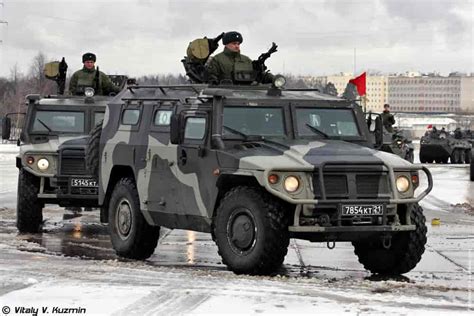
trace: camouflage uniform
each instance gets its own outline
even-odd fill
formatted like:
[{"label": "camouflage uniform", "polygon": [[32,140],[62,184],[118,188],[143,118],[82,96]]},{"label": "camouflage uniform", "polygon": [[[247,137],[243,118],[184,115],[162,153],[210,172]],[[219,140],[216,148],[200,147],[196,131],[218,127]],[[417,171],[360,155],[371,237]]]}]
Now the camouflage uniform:
[{"label": "camouflage uniform", "polygon": [[[234,84],[249,84],[253,81],[252,78],[255,78],[255,72],[253,68],[252,61],[250,58],[238,52],[234,52],[224,47],[224,51],[213,57],[208,66],[209,82],[217,84],[221,83],[224,80],[228,80]],[[271,83],[274,76],[267,72],[263,77],[262,83]]]},{"label": "camouflage uniform", "polygon": [[[69,92],[73,95],[83,94],[85,87],[91,87],[95,89],[95,85],[96,71],[95,67],[92,69],[88,69],[84,66],[82,69],[75,72],[72,76],[69,85]],[[113,92],[117,93],[121,90],[116,86],[114,85],[107,75],[100,71],[99,72],[99,87],[98,91],[94,91],[96,95],[108,95]]]},{"label": "camouflage uniform", "polygon": [[383,113],[381,114],[383,125],[388,132],[393,132],[393,127],[391,126],[395,124],[395,120],[393,115],[388,111],[383,111]]}]

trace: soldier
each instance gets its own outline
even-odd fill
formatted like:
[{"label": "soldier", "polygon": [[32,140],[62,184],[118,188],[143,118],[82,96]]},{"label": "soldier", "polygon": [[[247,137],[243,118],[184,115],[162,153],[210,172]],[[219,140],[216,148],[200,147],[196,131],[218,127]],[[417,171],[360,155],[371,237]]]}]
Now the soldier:
[{"label": "soldier", "polygon": [[384,104],[384,110],[381,116],[382,116],[382,119],[383,125],[387,131],[391,133],[393,132],[393,127],[391,126],[395,124],[395,120],[394,117],[390,112],[390,105],[388,104]]},{"label": "soldier", "polygon": [[[242,43],[243,39],[241,34],[235,31],[224,33],[222,40],[225,46],[223,52],[220,53],[213,57],[208,66],[209,82],[215,84],[219,84],[225,82],[236,84],[249,84],[256,80],[256,72],[253,67],[252,60],[248,57],[240,53],[240,44]],[[273,80],[273,75],[269,73],[265,73],[260,83],[271,83]]]},{"label": "soldier", "polygon": [[86,87],[94,88],[96,95],[108,95],[111,93],[117,93],[120,91],[119,87],[115,86],[112,82],[107,75],[95,68],[96,55],[92,53],[85,53],[82,57],[82,59],[84,66],[81,70],[76,71],[72,76],[69,85],[69,90],[72,95],[82,95]]}]

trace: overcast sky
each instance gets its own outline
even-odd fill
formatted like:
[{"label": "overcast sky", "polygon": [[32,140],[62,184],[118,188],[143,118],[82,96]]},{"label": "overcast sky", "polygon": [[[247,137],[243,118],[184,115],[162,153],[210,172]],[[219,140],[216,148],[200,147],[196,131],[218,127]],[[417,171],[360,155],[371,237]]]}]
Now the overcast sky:
[{"label": "overcast sky", "polygon": [[474,0],[321,0],[301,1],[279,0],[265,1],[157,0],[65,0],[61,1],[27,0],[0,0],[0,20],[8,23],[0,23],[0,76],[8,76],[15,62],[23,72],[27,72],[34,56],[41,50],[49,60],[57,60],[64,56],[69,65],[70,72],[82,67],[81,57],[84,52],[95,52],[101,70],[111,74],[126,74],[130,76],[164,73],[185,73],[180,61],[185,54],[188,43],[193,39],[205,36],[214,37],[223,31],[238,30],[243,36],[242,52],[253,59],[270,47],[272,40],[278,44],[278,51],[266,62],[273,73],[289,73],[307,75],[323,75],[354,71],[354,47],[356,51],[356,74],[371,69],[387,72],[403,72],[409,70],[427,72],[438,71],[445,75],[453,71],[474,72],[473,36],[474,32]]}]

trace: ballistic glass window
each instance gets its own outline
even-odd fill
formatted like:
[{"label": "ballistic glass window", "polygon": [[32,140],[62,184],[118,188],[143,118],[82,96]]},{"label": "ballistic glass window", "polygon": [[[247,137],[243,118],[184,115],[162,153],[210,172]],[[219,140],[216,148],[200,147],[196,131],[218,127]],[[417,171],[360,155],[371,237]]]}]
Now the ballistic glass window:
[{"label": "ballistic glass window", "polygon": [[154,121],[154,125],[159,126],[169,126],[170,124],[170,122],[173,111],[169,110],[158,110],[155,114]]},{"label": "ballistic glass window", "polygon": [[48,111],[38,110],[35,115],[34,121],[32,128],[32,132],[46,132],[73,133],[84,133],[85,127],[85,116],[84,112],[60,111]]},{"label": "ballistic glass window", "polygon": [[200,140],[204,139],[206,128],[206,118],[200,117],[191,117],[186,119],[185,132],[184,138],[188,140]]},{"label": "ballistic glass window", "polygon": [[360,135],[353,111],[349,109],[334,109],[312,108],[296,108],[296,115],[298,135],[303,136],[314,136],[314,133],[308,125],[313,127],[330,136],[348,137],[353,136],[360,136]]},{"label": "ballistic glass window", "polygon": [[[224,126],[246,135],[254,135],[269,136],[282,137],[286,136],[283,112],[282,108],[264,107],[244,107],[230,106],[224,108]],[[237,134],[232,132],[229,130],[224,128],[224,138],[232,138],[238,136]]]},{"label": "ballistic glass window", "polygon": [[139,119],[140,111],[137,109],[127,109],[123,111],[122,120],[122,124],[127,125],[135,125],[138,123]]}]

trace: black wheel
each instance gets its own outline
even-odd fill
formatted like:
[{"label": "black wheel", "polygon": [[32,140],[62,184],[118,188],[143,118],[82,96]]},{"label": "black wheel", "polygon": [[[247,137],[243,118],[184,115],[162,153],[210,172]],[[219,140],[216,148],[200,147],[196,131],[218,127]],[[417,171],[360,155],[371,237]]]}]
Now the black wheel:
[{"label": "black wheel", "polygon": [[396,275],[402,274],[408,272],[414,268],[421,259],[421,257],[425,250],[427,228],[425,224],[425,219],[422,208],[417,204],[410,204],[409,208],[411,223],[416,225],[416,230],[409,232],[400,232],[393,236],[389,249],[384,248],[380,239],[376,239],[368,241],[353,242],[355,253],[358,257],[361,264],[368,270],[375,274]]},{"label": "black wheel", "polygon": [[427,159],[426,156],[420,153],[419,156],[420,162],[423,163],[427,163]]},{"label": "black wheel", "polygon": [[228,269],[238,274],[246,274],[267,275],[276,271],[282,264],[287,253],[289,243],[288,220],[280,203],[267,193],[256,188],[240,186],[233,189],[227,193],[220,203],[215,220],[215,235],[218,251]]},{"label": "black wheel", "polygon": [[89,174],[93,175],[98,176],[99,164],[99,151],[100,139],[102,131],[102,120],[93,128],[89,134],[88,144],[85,155],[86,169],[88,170]]},{"label": "black wheel", "polygon": [[465,163],[465,151],[462,149],[460,149],[458,150],[459,154],[459,158],[458,163],[463,164]]},{"label": "black wheel", "polygon": [[406,154],[405,156],[405,160],[406,160],[412,163],[414,162],[414,155],[413,150],[409,150]]},{"label": "black wheel", "polygon": [[42,210],[43,204],[38,199],[37,195],[39,191],[39,178],[26,171],[22,168],[19,172],[18,188],[17,195],[17,213],[16,224],[20,233],[36,233],[40,231],[42,222],[43,221]]},{"label": "black wheel", "polygon": [[450,160],[451,164],[457,164],[459,160],[459,151],[456,149],[454,149],[450,157]]},{"label": "black wheel", "polygon": [[124,257],[134,259],[146,259],[152,255],[157,245],[160,228],[157,226],[152,226],[147,223],[141,212],[139,198],[135,183],[132,179],[126,178],[122,178],[117,183],[112,193],[109,206],[109,230],[113,247],[118,255]]},{"label": "black wheel", "polygon": [[465,160],[464,160],[466,164],[470,164],[471,162],[471,149],[470,151],[469,149],[465,151]]}]

